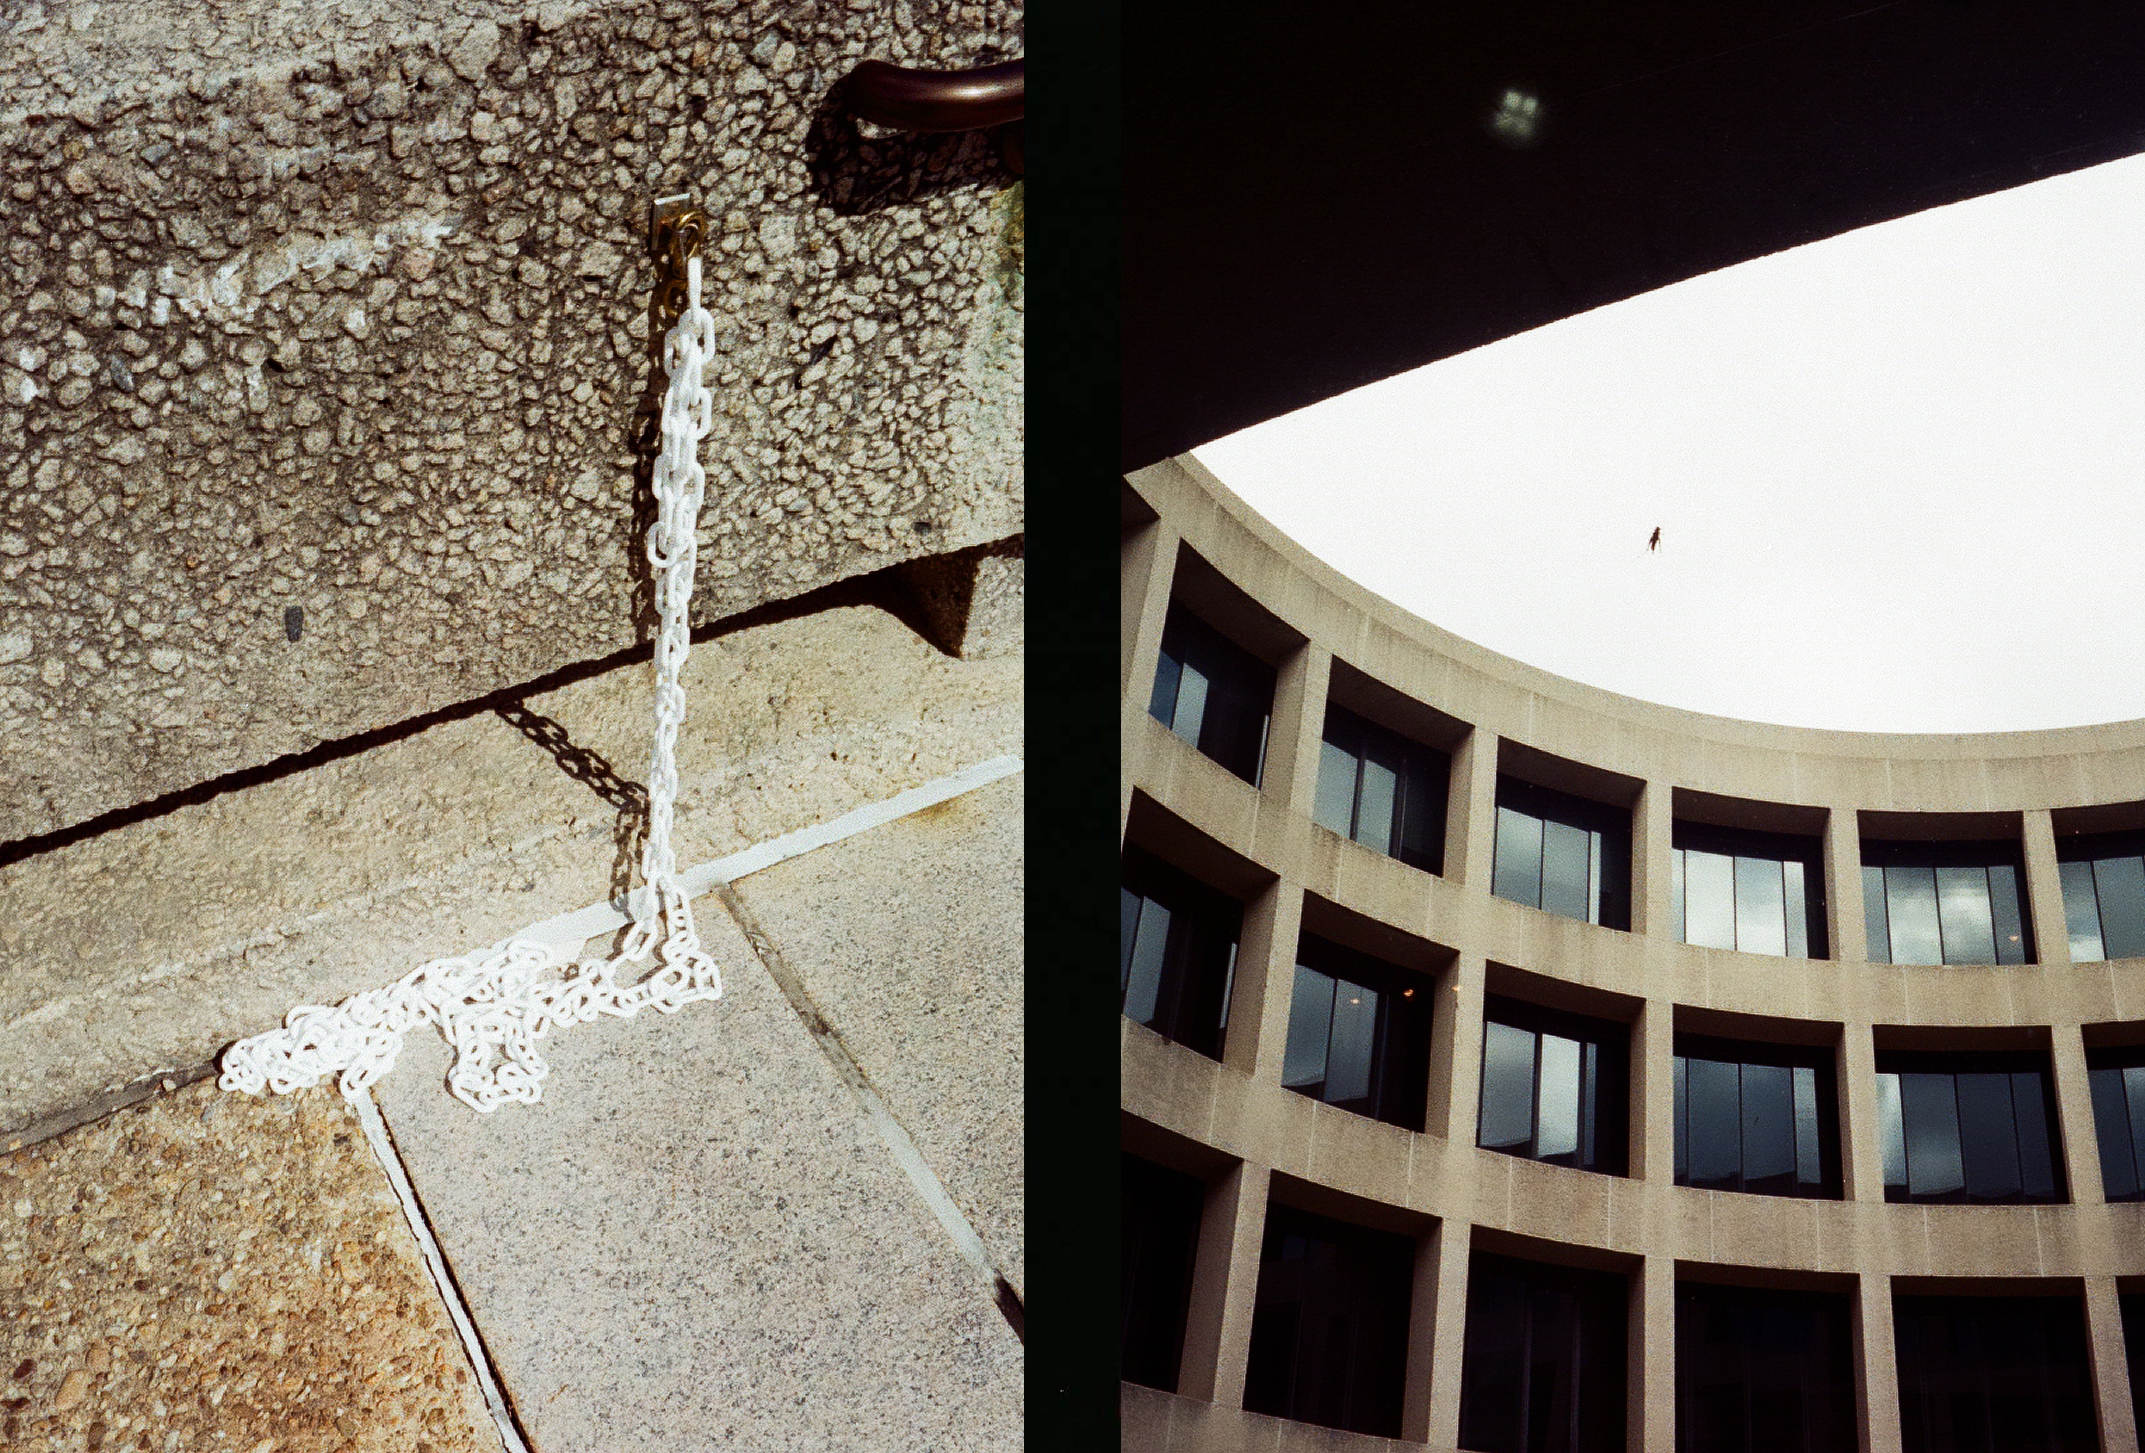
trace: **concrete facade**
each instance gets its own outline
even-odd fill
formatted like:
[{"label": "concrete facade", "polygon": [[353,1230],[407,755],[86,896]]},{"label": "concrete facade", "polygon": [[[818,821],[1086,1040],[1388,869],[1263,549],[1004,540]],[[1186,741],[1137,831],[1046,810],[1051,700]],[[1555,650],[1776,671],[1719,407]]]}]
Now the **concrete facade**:
[{"label": "concrete facade", "polygon": [[[1455,1450],[1469,1248],[1625,1271],[1632,1290],[1628,1448],[1665,1453],[1674,1445],[1674,1288],[1680,1276],[1852,1292],[1858,1410],[1866,1453],[1900,1447],[1890,1299],[1896,1290],[2030,1285],[2083,1300],[2104,1449],[2138,1448],[2116,1294],[2145,1273],[2145,1206],[2104,1200],[2086,1077],[2086,1044],[2130,1040],[2145,1015],[2145,961],[2070,963],[2056,868],[2056,829],[2145,825],[2145,721],[2020,735],[1900,736],[1780,728],[1675,711],[1570,682],[1461,641],[1346,580],[1278,533],[1189,457],[1132,474],[1123,499],[1121,682],[1125,835],[1243,901],[1244,917],[1221,1061],[1121,1020],[1124,1148],[1207,1181],[1178,1394],[1126,1386],[1122,1405],[1127,1449],[1387,1449],[1391,1442],[1244,1413],[1242,1399],[1267,1197],[1418,1237],[1403,1442]],[[1873,1059],[1883,1048],[2044,1048],[2052,1058],[2068,1203],[2036,1206],[1932,1206],[1885,1202]],[[1827,1202],[1697,1190],[1673,1185],[1671,1048],[1677,1030],[1833,1046],[1840,1094],[1844,1198]],[[1631,1028],[1631,1174],[1618,1177],[1540,1164],[1474,1147],[1485,991],[1620,1020]],[[1426,1130],[1419,1134],[1336,1109],[1282,1088],[1281,1066],[1299,930],[1305,925],[1433,978],[1435,1011]],[[1954,814],[1955,835],[2020,835],[2039,962],[2009,967],[1871,965],[1864,941],[1859,839],[1897,829],[1886,813]],[[1669,924],[1671,824],[1678,817],[1822,835],[1830,958],[1776,958],[1685,945]],[[1329,687],[1364,710],[1366,678],[1391,726],[1446,731],[1452,769],[1444,874],[1428,875],[1314,825],[1310,814]],[[1489,885],[1499,767],[1632,809],[1632,931],[1597,928],[1493,897]],[[1261,787],[1247,785],[1147,715],[1165,612],[1175,598],[1274,666],[1278,675]]]},{"label": "concrete facade", "polygon": [[643,640],[654,617],[642,560],[653,409],[662,394],[644,232],[651,197],[690,191],[714,218],[704,293],[719,330],[697,620],[711,620],[905,561],[1001,542],[1020,533],[1022,219],[1018,181],[988,134],[864,136],[831,93],[858,60],[963,68],[1021,54],[1020,10],[997,0],[879,6],[644,0],[318,5],[291,0],[34,0],[0,19],[0,277],[0,843],[49,832],[240,769],[516,685]]}]

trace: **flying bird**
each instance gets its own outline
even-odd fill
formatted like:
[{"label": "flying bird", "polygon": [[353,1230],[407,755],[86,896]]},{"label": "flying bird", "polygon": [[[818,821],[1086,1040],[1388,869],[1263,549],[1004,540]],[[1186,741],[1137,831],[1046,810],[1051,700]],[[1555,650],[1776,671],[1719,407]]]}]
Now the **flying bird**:
[{"label": "flying bird", "polygon": [[1649,551],[1657,550],[1661,540],[1661,528],[1657,525],[1653,530],[1649,542]]}]

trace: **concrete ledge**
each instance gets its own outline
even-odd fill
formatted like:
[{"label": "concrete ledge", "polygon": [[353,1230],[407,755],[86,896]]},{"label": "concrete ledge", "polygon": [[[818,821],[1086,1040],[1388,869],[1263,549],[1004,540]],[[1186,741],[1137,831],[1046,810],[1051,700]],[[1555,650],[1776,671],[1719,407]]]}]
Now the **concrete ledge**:
[{"label": "concrete ledge", "polygon": [[[479,948],[539,920],[611,896],[636,860],[637,788],[647,753],[649,671],[637,664],[531,699],[514,711],[456,721],[295,777],[250,787],[0,868],[0,1057],[13,1071],[0,1086],[0,1132],[158,1070],[199,1064],[231,1040],[272,1026],[299,1002],[328,1002],[399,977],[428,960]],[[744,630],[696,645],[685,674],[690,709],[678,750],[682,782],[676,830],[680,864],[702,861],[825,819],[1020,746],[1020,672],[1017,660],[954,662],[880,610],[852,606]]]},{"label": "concrete ledge", "polygon": [[957,67],[1021,53],[1018,5],[798,6],[669,0],[453,4],[42,0],[0,22],[0,182],[13,209],[0,278],[0,650],[0,843],[33,835],[625,647],[652,618],[641,551],[651,419],[663,382],[650,322],[644,212],[650,197],[688,190],[713,213],[705,296],[719,321],[698,620],[711,620],[903,561],[1002,539],[1021,530],[1021,229],[1017,184],[985,135],[865,140],[828,93],[861,58]]}]

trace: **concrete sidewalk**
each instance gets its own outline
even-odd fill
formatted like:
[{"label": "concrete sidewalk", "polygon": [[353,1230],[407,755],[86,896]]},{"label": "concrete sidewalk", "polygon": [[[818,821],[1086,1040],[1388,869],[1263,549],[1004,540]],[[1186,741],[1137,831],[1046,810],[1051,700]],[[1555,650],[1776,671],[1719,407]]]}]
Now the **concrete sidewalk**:
[{"label": "concrete sidewalk", "polygon": [[[530,722],[480,718],[436,728],[301,779],[270,782],[0,870],[0,894],[32,910],[0,1031],[17,1113],[104,1116],[0,1158],[0,1446],[73,1450],[459,1453],[505,1447],[480,1391],[487,1368],[505,1390],[511,1434],[539,1453],[712,1448],[996,1449],[1021,1441],[1020,773],[785,861],[694,901],[703,937],[725,972],[722,1001],[580,1026],[547,1040],[544,1101],[480,1117],[445,1092],[446,1045],[414,1035],[377,1101],[452,1279],[435,1285],[386,1172],[351,1109],[330,1088],[256,1100],[177,1081],[112,1114],[107,1092],[185,1043],[268,1027],[259,1003],[331,998],[393,980],[426,958],[483,942],[605,895],[614,865],[616,763],[632,763],[644,690],[625,677],[596,679],[529,703]],[[679,859],[689,865],[849,811],[1019,745],[1019,662],[951,662],[868,608],[758,626],[697,653]],[[406,877],[393,880],[378,826],[429,824]],[[472,1352],[450,1324],[458,1298],[478,1334]],[[223,947],[248,922],[266,924],[250,952]],[[153,918],[142,910],[168,901],[214,908]]]}]

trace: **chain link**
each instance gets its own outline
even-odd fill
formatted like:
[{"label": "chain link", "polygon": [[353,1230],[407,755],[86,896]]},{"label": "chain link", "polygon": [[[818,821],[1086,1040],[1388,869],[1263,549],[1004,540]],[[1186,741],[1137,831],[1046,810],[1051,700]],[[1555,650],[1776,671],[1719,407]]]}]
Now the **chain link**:
[{"label": "chain link", "polygon": [[[631,1017],[647,1007],[666,1013],[723,994],[719,968],[700,946],[689,902],[678,884],[671,836],[678,781],[674,748],[687,708],[680,677],[690,649],[689,607],[694,581],[697,519],[707,480],[697,452],[713,420],[713,399],[702,378],[714,351],[714,318],[700,305],[701,273],[697,233],[686,250],[680,229],[672,233],[672,257],[682,264],[683,301],[662,349],[668,380],[653,485],[658,514],[646,540],[660,619],[654,647],[655,682],[646,839],[640,866],[642,885],[628,897],[632,924],[612,961],[561,966],[555,947],[518,939],[496,949],[427,963],[393,985],[353,996],[337,1006],[301,1006],[290,1011],[283,1027],[234,1044],[223,1056],[220,1084],[225,1090],[286,1093],[337,1075],[343,1095],[358,1097],[393,1067],[405,1033],[432,1023],[455,1049],[448,1087],[464,1102],[486,1114],[509,1101],[536,1102],[548,1067],[534,1045],[552,1030],[604,1016]],[[653,961],[654,969],[636,983],[620,984],[619,971]]]}]

